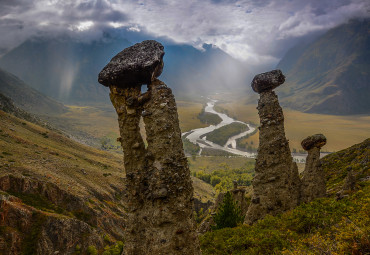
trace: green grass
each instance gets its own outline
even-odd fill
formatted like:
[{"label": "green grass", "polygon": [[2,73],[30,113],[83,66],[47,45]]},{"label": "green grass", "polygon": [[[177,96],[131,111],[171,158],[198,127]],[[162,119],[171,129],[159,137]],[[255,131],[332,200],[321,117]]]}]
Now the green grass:
[{"label": "green grass", "polygon": [[21,199],[24,204],[28,205],[40,210],[49,212],[53,212],[61,214],[65,212],[65,210],[52,203],[49,201],[43,196],[39,194],[21,193],[15,192],[11,192],[9,191],[8,193]]},{"label": "green grass", "polygon": [[199,145],[198,144],[194,144],[187,139],[186,137],[182,137],[182,139],[184,151],[187,154],[193,155],[197,155],[199,153],[200,149]]},{"label": "green grass", "polygon": [[202,111],[197,117],[201,122],[210,125],[216,125],[223,121],[222,120],[218,115],[212,113],[206,112],[205,113],[203,109]]},{"label": "green grass", "polygon": [[328,155],[321,159],[323,169],[327,178],[327,185],[329,190],[333,193],[337,192],[342,186],[347,175],[349,171],[352,171],[355,176],[359,179],[364,178],[370,175],[370,138],[361,143],[351,146],[351,147],[333,154]]},{"label": "green grass", "polygon": [[[327,178],[327,184],[330,196],[318,199],[308,203],[302,204],[294,209],[277,216],[267,216],[253,225],[243,225],[236,227],[209,232],[200,237],[201,246],[204,255],[249,254],[285,254],[289,255],[312,254],[368,254],[370,250],[370,183],[362,178],[369,176],[370,167],[369,152],[370,139],[347,149],[328,156],[322,159],[322,166]],[[348,192],[346,197],[340,200],[336,199],[335,193],[344,185],[349,166],[357,177],[356,191]]]},{"label": "green grass", "polygon": [[[204,255],[249,254],[292,254],[296,255],[301,254],[320,254],[367,254],[369,251],[370,243],[368,237],[370,233],[369,207],[370,191],[368,183],[364,190],[350,196],[352,197],[337,201],[333,198],[325,198],[319,199],[307,204],[303,204],[295,209],[276,217],[268,216],[251,226],[247,225],[243,225],[235,228],[228,228],[209,232],[200,237],[201,247]],[[329,253],[321,253],[326,250]]]},{"label": "green grass", "polygon": [[213,156],[221,156],[226,157],[235,156],[235,154],[222,150],[211,148],[203,148],[201,154],[203,156],[208,156],[206,157]]},{"label": "green grass", "polygon": [[253,159],[242,157],[237,156],[231,157],[226,157],[213,156],[209,157],[204,157],[188,158],[189,165],[191,172],[196,172],[201,170],[207,173],[210,173],[216,170],[222,170],[226,168],[234,169],[254,167],[255,160]]},{"label": "green grass", "polygon": [[254,170],[255,160],[242,157],[199,157],[195,158],[188,158],[190,168],[192,175],[214,187],[215,191],[219,192],[223,192],[232,189],[234,180],[237,180],[239,185],[250,186],[254,174]]},{"label": "green grass", "polygon": [[224,146],[229,138],[233,136],[248,130],[248,126],[244,124],[236,122],[235,122],[228,125],[222,127],[206,134],[205,135],[207,138],[207,140],[211,141],[221,146]]}]

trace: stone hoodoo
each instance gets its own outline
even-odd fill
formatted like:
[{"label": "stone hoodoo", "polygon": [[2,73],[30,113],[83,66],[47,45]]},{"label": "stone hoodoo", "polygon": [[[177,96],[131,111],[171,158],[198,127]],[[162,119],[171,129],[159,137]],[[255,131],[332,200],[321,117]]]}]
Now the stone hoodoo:
[{"label": "stone hoodoo", "polygon": [[[163,66],[163,46],[155,41],[145,41],[134,45],[124,50],[116,56],[112,60],[99,74],[99,82],[110,88],[110,97],[118,115],[120,131],[120,140],[124,154],[124,163],[126,174],[126,181],[127,197],[124,198],[128,215],[125,243],[125,255],[150,254],[176,254],[189,255],[200,254],[200,250],[193,220],[193,189],[186,157],[184,155],[175,99],[170,89],[162,82],[156,79],[161,73]],[[147,140],[147,148],[145,145],[140,130],[139,123],[141,117],[144,121]],[[149,90],[142,95],[141,90],[141,84],[147,84]]]},{"label": "stone hoodoo", "polygon": [[280,70],[273,70],[273,71],[256,75],[253,80],[251,85],[254,91],[260,94],[260,98],[257,107],[260,118],[259,137],[259,146],[255,169],[256,174],[253,181],[253,196],[247,213],[245,222],[250,224],[263,217],[267,214],[275,215],[293,208],[299,204],[299,191],[300,181],[297,166],[292,157],[289,147],[288,141],[285,136],[284,125],[284,115],[278,101],[278,98],[273,89],[284,83],[285,77]]},{"label": "stone hoodoo", "polygon": [[301,142],[302,148],[308,151],[308,155],[306,159],[306,163],[301,185],[301,202],[309,202],[316,198],[326,196],[326,185],[324,173],[321,167],[320,158],[320,150],[326,143],[326,137],[321,134],[317,134],[308,137]]}]

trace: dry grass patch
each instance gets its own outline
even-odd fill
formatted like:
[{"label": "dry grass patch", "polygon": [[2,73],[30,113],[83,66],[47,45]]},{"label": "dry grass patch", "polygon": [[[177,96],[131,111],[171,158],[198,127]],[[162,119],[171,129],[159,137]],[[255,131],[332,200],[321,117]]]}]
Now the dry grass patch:
[{"label": "dry grass patch", "polygon": [[198,114],[202,111],[203,106],[201,103],[197,103],[188,101],[177,101],[178,114],[179,116],[180,128],[182,132],[186,132],[196,128],[199,128],[208,126],[209,125],[203,123],[197,118]]},{"label": "dry grass patch", "polygon": [[[325,151],[337,151],[348,147],[356,143],[362,142],[365,139],[370,137],[370,116],[363,115],[345,116],[327,115],[304,113],[289,109],[284,108],[286,136],[289,140],[291,149],[296,148],[297,151],[301,149],[300,142],[305,138],[310,135],[318,133],[322,133],[327,137],[328,141],[327,145],[322,149]],[[229,113],[236,116],[240,121],[251,121],[258,124],[259,122],[258,113],[256,109],[256,105],[243,105],[235,103],[227,103],[219,105],[228,110]],[[247,139],[248,142],[253,141],[253,143],[258,145],[258,132],[256,134]]]}]

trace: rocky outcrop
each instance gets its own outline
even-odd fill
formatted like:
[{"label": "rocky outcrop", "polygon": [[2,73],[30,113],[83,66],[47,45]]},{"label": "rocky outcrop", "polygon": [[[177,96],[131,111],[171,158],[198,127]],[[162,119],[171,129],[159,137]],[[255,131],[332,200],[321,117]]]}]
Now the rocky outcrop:
[{"label": "rocky outcrop", "polygon": [[41,211],[25,204],[19,199],[13,196],[6,194],[0,194],[0,254],[43,254],[72,254],[76,251],[76,247],[80,247],[80,252],[87,253],[87,246],[93,246],[102,249],[104,245],[103,239],[99,231],[86,223],[77,219],[50,212]]},{"label": "rocky outcrop", "polygon": [[320,150],[326,143],[326,137],[321,134],[315,134],[317,135],[309,136],[301,142],[302,148],[309,152],[306,159],[305,171],[304,169],[303,176],[301,186],[301,194],[300,202],[309,202],[316,198],[326,196],[326,185],[324,172],[321,167],[320,158]]},{"label": "rocky outcrop", "polygon": [[0,226],[8,231],[0,232],[0,244],[2,239],[5,242],[0,246],[0,254],[23,254],[25,249],[32,249],[33,254],[55,254],[54,252],[59,251],[59,254],[73,254],[78,244],[80,251],[85,252],[89,244],[101,250],[105,247],[102,236],[106,234],[119,240],[123,240],[123,230],[125,226],[124,217],[119,217],[118,214],[124,214],[118,207],[111,210],[108,208],[90,207],[88,201],[81,197],[76,196],[60,188],[55,184],[48,182],[40,181],[35,178],[10,175],[0,176]]},{"label": "rocky outcrop", "polygon": [[[184,155],[175,100],[170,88],[155,78],[160,75],[163,67],[163,46],[156,41],[145,41],[121,51],[99,74],[99,82],[110,88],[110,97],[118,115],[118,119],[120,130],[120,140],[124,154],[124,165],[126,173],[126,188],[127,192],[124,201],[128,214],[127,227],[125,231],[125,251],[127,255],[146,254],[177,254],[188,255],[201,254],[194,226],[193,213],[193,189],[186,157]],[[139,124],[141,118],[144,118],[147,147],[141,134]],[[148,90],[145,94],[141,93],[141,84],[147,84]]]},{"label": "rocky outcrop", "polygon": [[299,191],[300,181],[297,166],[293,161],[289,147],[288,141],[285,136],[284,125],[284,116],[281,108],[279,104],[277,95],[272,90],[280,85],[285,81],[285,77],[280,70],[276,70],[255,76],[252,82],[252,89],[261,95],[257,107],[260,118],[259,137],[259,146],[255,169],[256,173],[253,182],[253,194],[251,202],[247,212],[245,222],[250,224],[262,218],[267,214],[275,215],[293,208],[299,204]]}]

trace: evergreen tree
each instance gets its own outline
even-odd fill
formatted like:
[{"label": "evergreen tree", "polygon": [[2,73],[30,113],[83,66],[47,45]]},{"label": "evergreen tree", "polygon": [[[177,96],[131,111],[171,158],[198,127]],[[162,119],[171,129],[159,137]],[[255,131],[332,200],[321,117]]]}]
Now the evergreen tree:
[{"label": "evergreen tree", "polygon": [[237,202],[235,201],[234,200],[230,192],[228,191],[225,195],[222,203],[219,207],[216,214],[215,214],[213,218],[216,225],[212,227],[214,228],[212,229],[220,229],[229,227],[231,228],[236,227],[240,222],[241,224],[244,220],[244,215],[242,215],[241,209]]}]

